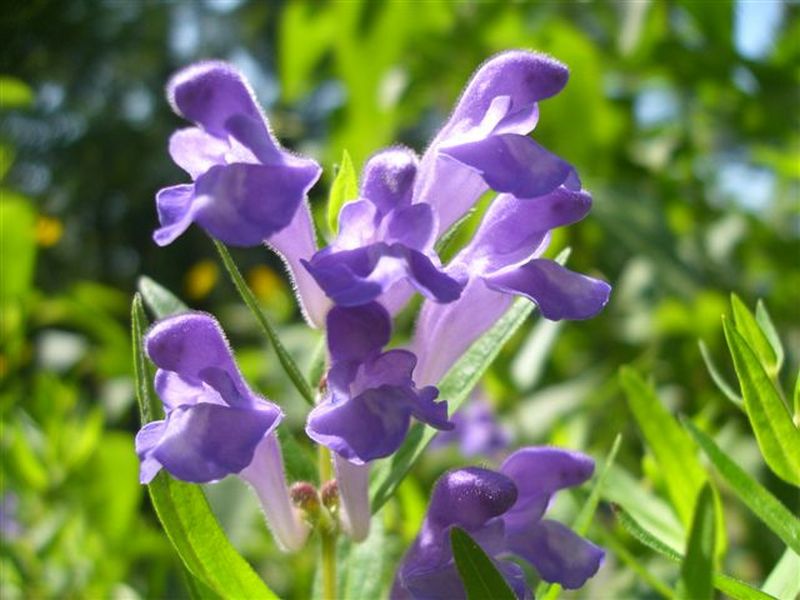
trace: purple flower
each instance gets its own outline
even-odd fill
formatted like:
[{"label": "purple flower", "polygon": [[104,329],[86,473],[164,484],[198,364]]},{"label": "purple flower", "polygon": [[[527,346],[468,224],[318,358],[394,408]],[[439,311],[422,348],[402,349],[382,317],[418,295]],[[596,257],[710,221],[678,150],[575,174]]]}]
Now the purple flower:
[{"label": "purple flower", "polygon": [[366,497],[366,486],[369,462],[390,455],[400,447],[408,431],[412,417],[440,429],[448,429],[453,426],[447,419],[447,406],[445,402],[435,402],[439,390],[431,386],[417,389],[412,378],[416,357],[406,350],[381,351],[391,337],[391,319],[385,308],[374,302],[356,307],[334,307],[327,315],[327,335],[331,364],[327,379],[326,397],[309,413],[306,429],[307,434],[318,443],[331,449],[335,454],[339,485],[345,511],[345,525],[356,540],[365,537],[369,521],[369,509]]},{"label": "purple flower", "polygon": [[333,243],[303,263],[325,293],[339,306],[357,306],[377,299],[401,282],[405,282],[429,298],[439,302],[449,302],[458,298],[461,291],[460,283],[442,272],[433,248],[436,230],[436,218],[430,205],[412,203],[412,190],[417,170],[417,158],[412,151],[402,148],[393,148],[374,155],[365,166],[358,199],[345,205],[339,216],[339,233]]},{"label": "purple flower", "polygon": [[433,440],[432,447],[442,447],[449,444],[458,444],[460,452],[464,457],[487,456],[493,456],[506,449],[510,443],[511,437],[510,432],[498,422],[491,406],[482,393],[475,393],[470,401],[453,415],[451,420],[454,424],[453,430],[440,432]]},{"label": "purple flower", "polygon": [[253,487],[261,500],[268,522],[280,543],[289,550],[297,550],[304,544],[309,529],[299,519],[291,505],[285,481],[281,454],[274,432],[283,416],[282,411],[274,404],[257,395],[248,387],[235,363],[230,349],[219,325],[211,315],[191,312],[157,322],[148,332],[145,342],[146,352],[156,366],[155,389],[163,404],[166,414],[165,419],[145,424],[136,436],[136,451],[141,462],[140,481],[148,484],[162,468],[179,480],[196,483],[213,482],[231,474],[238,475]]},{"label": "purple flower", "polygon": [[544,317],[552,320],[589,318],[601,311],[609,299],[610,287],[607,283],[571,271],[548,259],[540,258],[549,243],[552,229],[577,222],[587,214],[591,206],[591,196],[585,191],[561,186],[546,195],[533,199],[521,199],[509,194],[501,194],[490,207],[473,239],[448,265],[447,272],[468,281],[460,299],[445,306],[429,302],[423,304],[417,324],[413,348],[420,358],[416,378],[422,383],[436,383],[481,334],[487,330],[506,311],[515,295],[521,295],[536,303]]},{"label": "purple flower", "polygon": [[216,238],[228,244],[239,246],[257,245],[289,225],[303,202],[307,192],[320,176],[320,167],[312,160],[294,155],[282,149],[272,135],[266,118],[256,102],[253,92],[241,74],[230,65],[222,62],[210,61],[195,64],[177,73],[168,84],[167,94],[174,111],[198,126],[175,131],[170,140],[169,149],[172,159],[192,177],[193,183],[163,188],[156,196],[160,227],[154,234],[155,241],[162,246],[170,243],[195,222]]},{"label": "purple flower", "polygon": [[492,559],[518,598],[531,598],[522,569],[507,557],[514,555],[530,563],[545,581],[560,584],[567,589],[576,589],[597,572],[604,556],[603,550],[580,537],[562,524],[542,518],[551,499],[558,490],[579,485],[592,477],[594,462],[586,455],[553,448],[523,448],[508,457],[498,472],[473,466],[448,472],[437,481],[421,531],[398,569],[391,598],[457,599],[467,597],[454,563],[450,541],[450,529],[455,526],[465,529]]},{"label": "purple flower", "polygon": [[413,193],[415,203],[427,203],[438,212],[437,234],[443,233],[472,207],[481,195],[489,189],[513,194],[521,198],[531,198],[545,195],[563,184],[574,185],[578,178],[571,166],[533,141],[528,135],[536,126],[539,114],[538,102],[556,94],[566,85],[568,74],[566,66],[552,58],[539,53],[516,50],[501,53],[489,59],[478,69],[465,89],[449,120],[436,136],[422,158]]}]

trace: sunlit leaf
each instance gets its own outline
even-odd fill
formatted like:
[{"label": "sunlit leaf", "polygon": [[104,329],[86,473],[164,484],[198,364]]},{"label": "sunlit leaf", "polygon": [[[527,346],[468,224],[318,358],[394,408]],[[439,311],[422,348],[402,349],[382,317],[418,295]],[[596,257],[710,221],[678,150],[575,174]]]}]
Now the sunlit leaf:
[{"label": "sunlit leaf", "polygon": [[800,571],[800,555],[787,548],[776,565],[767,577],[761,590],[778,598],[797,598],[800,593],[800,577],[797,576]]},{"label": "sunlit leaf", "polygon": [[775,373],[779,372],[783,364],[785,357],[785,352],[778,333],[773,323],[770,315],[763,301],[759,299],[756,306],[755,318],[762,331],[771,345],[776,358]]},{"label": "sunlit leaf", "polygon": [[335,234],[338,230],[338,220],[341,209],[347,202],[358,198],[358,181],[356,172],[349,154],[345,149],[341,161],[338,171],[332,184],[330,190],[327,209],[327,223],[330,231]]},{"label": "sunlit leaf", "polygon": [[[190,573],[215,592],[224,597],[259,598],[277,598],[273,592],[263,583],[250,566],[231,545],[213,514],[200,486],[175,480],[162,470],[148,486],[153,506],[166,533]],[[163,411],[150,388],[150,377],[144,352],[142,336],[147,325],[142,304],[141,296],[137,293],[132,304],[132,327],[134,370],[136,385],[136,393],[143,424],[161,417]]]},{"label": "sunlit leaf", "polygon": [[180,299],[167,289],[147,276],[139,277],[138,288],[145,303],[153,313],[159,319],[189,311],[189,308]]},{"label": "sunlit leaf", "polygon": [[24,82],[14,77],[4,75],[0,75],[0,109],[10,109],[28,107],[33,101],[34,97],[33,90]]},{"label": "sunlit leaf", "polygon": [[478,544],[463,530],[457,527],[452,527],[450,535],[454,560],[466,592],[467,600],[484,600],[489,598],[499,600],[514,600],[516,597],[492,561]]},{"label": "sunlit leaf", "polygon": [[695,498],[706,480],[706,475],[697,457],[696,449],[691,439],[662,404],[652,386],[647,384],[638,373],[629,367],[623,367],[620,371],[620,380],[630,408],[649,448],[653,453],[665,482],[670,499],[684,525],[688,527],[693,518]]},{"label": "sunlit leaf", "polygon": [[787,408],[756,355],[742,336],[727,319],[722,318],[725,335],[741,387],[746,410],[762,455],[769,466],[779,477],[796,486],[800,486],[800,431],[793,423]]},{"label": "sunlit leaf", "polygon": [[686,553],[681,565],[681,576],[677,591],[677,597],[686,600],[701,600],[713,598],[712,574],[714,565],[715,529],[716,518],[715,513],[715,504],[711,487],[707,483],[698,495],[690,532]]},{"label": "sunlit leaf", "polygon": [[[617,514],[619,521],[630,534],[646,546],[672,561],[681,564],[685,559],[682,555],[663,543],[644,529],[629,515],[625,512],[620,510]],[[737,600],[776,600],[771,596],[748,584],[729,576],[715,571],[713,575],[713,584],[716,589]]]},{"label": "sunlit leaf", "polygon": [[739,408],[743,408],[743,399],[734,390],[721,374],[718,370],[712,359],[709,351],[704,342],[699,339],[698,343],[702,358],[709,373],[713,381],[719,390],[732,402]]},{"label": "sunlit leaf", "polygon": [[736,329],[755,353],[767,372],[774,377],[778,370],[778,357],[773,347],[756,319],[752,313],[736,294],[732,294],[731,299],[734,321]]},{"label": "sunlit leaf", "polygon": [[755,515],[787,545],[800,554],[800,520],[789,511],[785,506],[757,481],[748,474],[705,433],[688,420],[684,420],[685,426],[724,480],[733,490],[741,501],[750,508]]}]

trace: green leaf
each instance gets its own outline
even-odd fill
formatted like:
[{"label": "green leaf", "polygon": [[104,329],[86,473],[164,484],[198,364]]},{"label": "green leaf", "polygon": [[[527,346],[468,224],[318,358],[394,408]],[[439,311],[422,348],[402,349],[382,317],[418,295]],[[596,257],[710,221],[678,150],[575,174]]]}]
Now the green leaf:
[{"label": "green leaf", "polygon": [[[625,511],[617,510],[617,516],[620,522],[629,533],[643,544],[653,550],[672,561],[681,564],[685,559],[682,555],[663,543],[644,529],[629,515]],[[778,600],[746,583],[714,570],[713,575],[713,583],[715,588],[737,600]]]},{"label": "green leaf", "polygon": [[214,239],[212,240],[233,283],[243,300],[254,316],[274,348],[280,363],[300,394],[310,405],[314,406],[314,393],[295,362],[280,340],[276,328],[266,313],[261,310],[255,297],[247,285],[224,244]]},{"label": "green leaf", "polygon": [[787,408],[758,358],[742,336],[727,319],[723,318],[723,328],[742,391],[746,411],[762,454],[766,462],[776,475],[795,486],[800,486],[800,433],[793,423]]},{"label": "green leaf", "polygon": [[784,349],[777,331],[767,310],[766,306],[760,298],[757,302],[755,316],[757,322],[772,348],[776,358],[775,374],[779,372],[783,364],[785,357]]},{"label": "green leaf", "polygon": [[639,374],[629,367],[621,367],[620,372],[620,380],[630,408],[637,422],[647,444],[656,459],[665,482],[670,499],[680,519],[687,528],[692,523],[695,499],[706,480],[706,474],[697,457],[695,446],[690,438],[661,402],[652,386],[647,384]]},{"label": "green leaf", "polygon": [[347,564],[344,570],[341,597],[347,600],[372,600],[385,597],[387,584],[393,565],[391,560],[391,555],[386,548],[393,542],[386,534],[382,518],[377,517],[372,519],[369,536],[361,543],[351,545],[347,558]]},{"label": "green leaf", "polygon": [[[477,340],[450,370],[439,383],[440,397],[447,400],[451,414],[455,412],[467,398],[475,386],[497,356],[505,343],[525,321],[534,309],[534,305],[526,299],[518,299],[487,333]],[[385,503],[436,434],[436,430],[417,423],[411,429],[402,446],[392,457],[378,461],[373,467],[373,475],[371,485],[372,509],[374,514]]]},{"label": "green leaf", "polygon": [[514,600],[516,596],[509,587],[503,576],[499,573],[493,562],[476,542],[463,530],[457,527],[453,527],[450,536],[454,560],[466,592],[467,600],[483,600],[491,598],[497,600]]},{"label": "green leaf", "polygon": [[796,380],[793,395],[793,403],[794,413],[793,420],[795,427],[800,428],[800,370],[799,368]]},{"label": "green leaf", "polygon": [[344,150],[340,166],[331,187],[329,195],[327,213],[327,221],[330,231],[336,234],[338,231],[338,219],[341,209],[345,203],[358,198],[358,184],[357,175],[350,156],[346,149]]},{"label": "green leaf", "polygon": [[712,438],[698,428],[688,419],[683,423],[720,475],[733,490],[741,501],[772,531],[788,546],[800,555],[800,520],[789,511],[785,506],[757,481],[748,474],[714,442]]},{"label": "green leaf", "polygon": [[736,329],[755,353],[767,372],[774,377],[777,373],[778,358],[770,342],[752,313],[736,294],[731,294],[732,311]]},{"label": "green leaf", "polygon": [[778,598],[797,598],[800,593],[800,577],[797,576],[800,571],[800,556],[787,547],[781,558],[771,572],[767,577],[762,589],[766,593],[770,594]]},{"label": "green leaf", "polygon": [[[201,583],[223,597],[264,598],[278,598],[261,580],[246,561],[240,556],[227,539],[199,486],[174,480],[163,470],[148,486],[153,506],[166,533],[190,573],[199,579]],[[143,336],[147,323],[140,294],[135,294],[132,306],[132,328],[134,369],[137,399],[144,424],[161,417],[164,411],[150,389],[150,376],[143,348]]]},{"label": "green leaf", "polygon": [[741,409],[743,409],[743,399],[739,396],[725,379],[719,372],[711,357],[710,352],[703,341],[698,340],[698,343],[702,358],[709,373],[713,381],[719,390],[732,402]]},{"label": "green leaf", "polygon": [[159,319],[186,312],[190,310],[187,305],[171,292],[147,276],[139,277],[138,288],[145,303],[153,313]]},{"label": "green leaf", "polygon": [[678,585],[677,594],[678,598],[689,600],[696,600],[713,599],[713,590],[712,575],[714,563],[715,531],[716,518],[715,513],[715,505],[712,489],[707,483],[698,495],[685,557],[681,565],[681,577]]}]

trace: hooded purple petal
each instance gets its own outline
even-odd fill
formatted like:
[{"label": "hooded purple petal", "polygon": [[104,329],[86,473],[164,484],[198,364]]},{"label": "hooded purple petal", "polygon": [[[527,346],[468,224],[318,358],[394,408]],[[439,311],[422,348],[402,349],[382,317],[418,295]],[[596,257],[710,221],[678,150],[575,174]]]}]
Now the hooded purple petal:
[{"label": "hooded purple petal", "polygon": [[380,213],[387,214],[391,211],[409,205],[411,201],[411,195],[416,174],[418,159],[414,152],[405,148],[390,148],[374,155],[367,161],[362,174],[360,190],[360,197],[368,200],[375,205]]},{"label": "hooded purple petal", "polygon": [[590,479],[594,471],[594,461],[589,457],[580,453],[553,447],[527,447],[519,450],[510,455],[500,467],[500,471],[510,478],[517,487],[519,494],[516,504],[504,517],[508,531],[526,532],[531,524],[539,520],[545,512],[552,496],[559,490],[579,485]]},{"label": "hooded purple petal", "polygon": [[564,182],[574,171],[573,167],[526,136],[515,134],[501,134],[442,148],[441,153],[476,171],[489,187],[499,192],[511,193],[521,198],[534,198],[551,192]]},{"label": "hooded purple petal", "polygon": [[550,520],[543,520],[534,527],[524,532],[517,532],[509,536],[509,550],[529,561],[536,569],[545,581],[562,585],[565,589],[576,589],[582,587],[588,579],[596,574],[606,554],[602,549],[576,534],[561,523]]},{"label": "hooded purple petal", "polygon": [[192,176],[196,186],[181,189],[169,188],[158,193],[157,203],[161,228],[153,235],[159,245],[169,244],[194,221],[211,235],[228,244],[239,246],[257,245],[290,224],[309,190],[319,177],[321,170],[315,162],[283,150],[271,134],[266,118],[257,104],[252,91],[242,75],[230,65],[215,60],[191,66],[177,73],[168,84],[168,99],[178,114],[194,122],[199,127],[178,130],[170,139],[170,152],[174,160]]},{"label": "hooded purple petal", "polygon": [[545,259],[535,259],[514,269],[486,276],[485,280],[490,287],[499,291],[526,296],[537,304],[544,318],[556,321],[563,319],[575,320],[588,319],[599,313],[608,302],[611,288],[607,283],[566,269],[553,261]]},{"label": "hooded purple petal", "polygon": [[547,195],[534,199],[521,199],[509,194],[501,194],[491,204],[478,230],[466,248],[454,259],[454,263],[462,264],[472,274],[487,274],[534,258],[546,247],[549,240],[549,232],[553,229],[574,223],[584,218],[591,208],[591,195],[582,190],[574,192],[562,186]]},{"label": "hooded purple petal", "polygon": [[439,236],[469,210],[489,186],[474,168],[444,156],[441,152],[444,147],[480,142],[490,136],[510,134],[526,135],[534,128],[538,117],[537,102],[558,93],[566,83],[569,72],[564,65],[545,55],[523,51],[509,51],[491,58],[479,68],[466,88],[452,116],[433,141],[422,158],[414,193],[414,202],[430,203],[439,214]]},{"label": "hooded purple petal", "polygon": [[297,168],[238,163],[224,166],[214,166],[196,181],[194,192],[195,196],[194,220],[216,238],[232,246],[250,246],[257,245],[289,225],[305,198],[308,190],[318,177],[317,167]]},{"label": "hooded purple petal", "polygon": [[264,436],[277,426],[282,413],[273,405],[265,404],[263,409],[234,408],[206,403],[177,408],[168,414],[162,436],[150,455],[176,478],[188,482],[203,483],[220,479],[229,474],[237,473],[249,465],[253,458],[255,448]]},{"label": "hooded purple petal", "polygon": [[408,280],[415,288],[426,296],[440,302],[450,302],[459,297],[462,285],[459,281],[449,276],[433,263],[430,257],[421,252],[398,243],[392,244],[379,242],[355,249],[336,252],[327,249],[317,253],[311,261],[303,261],[304,265],[327,295],[339,306],[355,306],[373,301],[399,281]]},{"label": "hooded purple petal", "polygon": [[376,302],[355,307],[342,307],[338,306],[331,309],[327,316],[327,340],[330,354],[333,362],[350,361],[365,361],[368,357],[378,354],[389,341],[391,336],[391,318],[385,309]]}]

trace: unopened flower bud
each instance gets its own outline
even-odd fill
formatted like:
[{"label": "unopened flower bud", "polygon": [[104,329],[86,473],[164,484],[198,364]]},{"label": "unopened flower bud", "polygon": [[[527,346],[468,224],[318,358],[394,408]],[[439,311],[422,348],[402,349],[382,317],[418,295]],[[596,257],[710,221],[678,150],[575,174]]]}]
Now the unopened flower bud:
[{"label": "unopened flower bud", "polygon": [[319,496],[316,489],[311,483],[305,482],[297,482],[291,486],[290,494],[293,504],[307,513],[314,513],[318,512],[320,504]]},{"label": "unopened flower bud", "polygon": [[330,512],[335,513],[338,508],[339,502],[339,494],[338,485],[336,480],[330,480],[323,485],[321,491],[322,503]]}]

